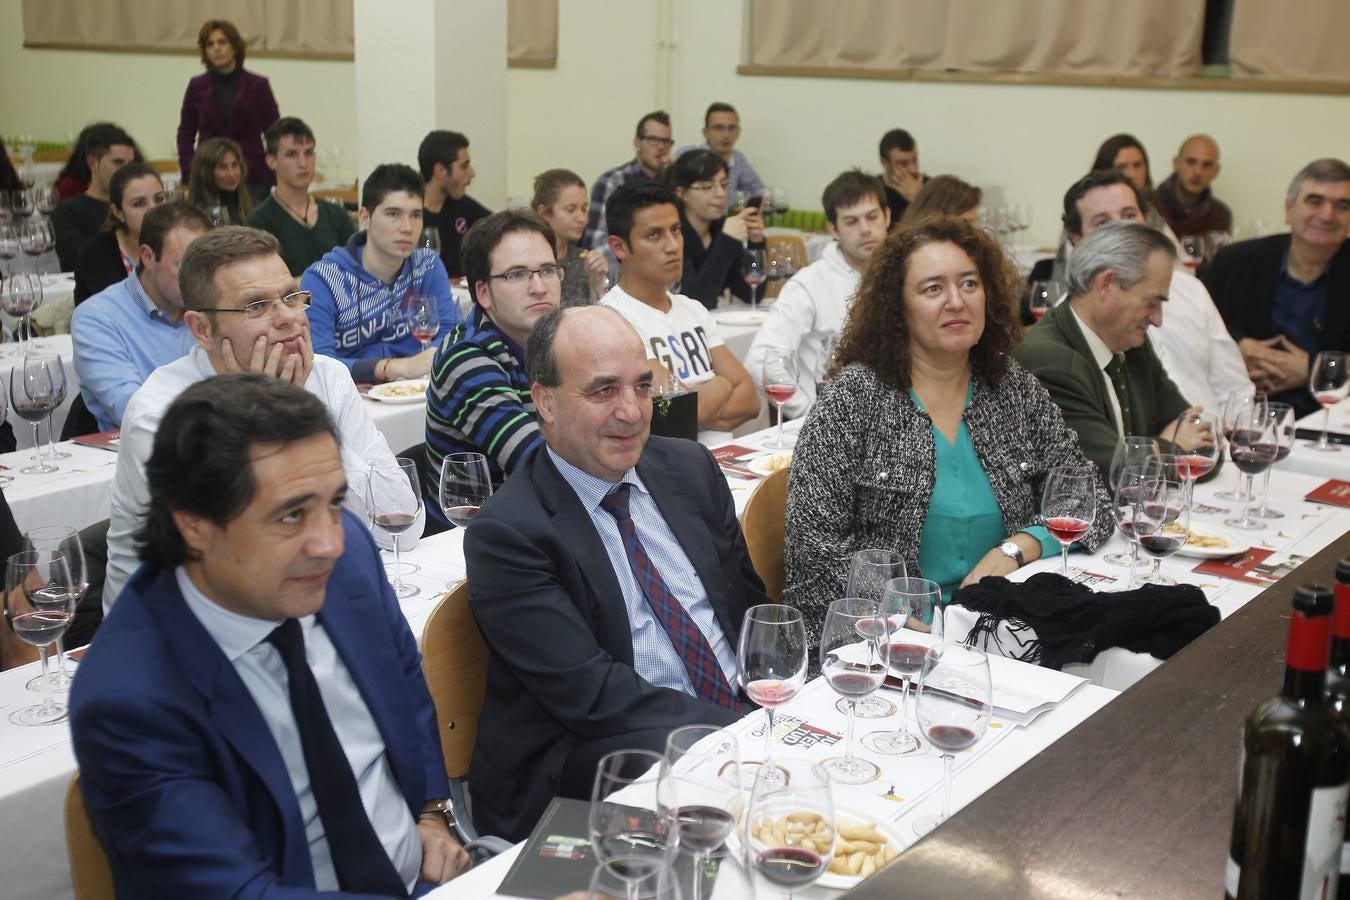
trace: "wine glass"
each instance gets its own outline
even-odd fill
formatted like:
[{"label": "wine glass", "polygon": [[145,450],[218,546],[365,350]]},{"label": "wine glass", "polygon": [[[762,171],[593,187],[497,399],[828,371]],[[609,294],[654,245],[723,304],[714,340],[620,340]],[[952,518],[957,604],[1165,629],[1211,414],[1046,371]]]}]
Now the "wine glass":
[{"label": "wine glass", "polygon": [[15,725],[30,726],[43,725],[63,721],[68,715],[67,706],[56,701],[46,686],[49,675],[48,646],[61,636],[69,626],[74,614],[74,585],[64,555],[58,552],[23,550],[9,557],[6,565],[5,616],[14,634],[22,640],[39,648],[44,688],[42,703],[12,711],[8,717]]},{"label": "wine glass", "polygon": [[672,839],[671,819],[663,810],[676,808],[677,798],[669,793],[673,785],[660,783],[662,755],[652,751],[631,749],[611,752],[600,759],[593,784],[588,823],[592,849],[601,864],[623,862],[612,867],[624,882],[629,899],[639,896],[634,890],[638,882],[647,878],[667,864],[668,853],[679,843]]},{"label": "wine glass", "polygon": [[1234,239],[1227,231],[1215,230],[1202,235],[1204,255],[1205,261],[1212,261],[1218,253]]},{"label": "wine glass", "polygon": [[1138,545],[1153,560],[1150,572],[1142,579],[1142,583],[1168,586],[1177,584],[1175,580],[1159,573],[1161,561],[1177,552],[1188,541],[1191,504],[1184,482],[1169,476],[1169,468],[1164,466],[1162,476],[1145,479],[1140,486],[1140,497],[1137,507],[1136,530]]},{"label": "wine glass", "polygon": [[45,274],[41,259],[47,248],[47,233],[43,223],[37,220],[30,219],[24,222],[19,233],[20,245],[22,250],[32,261],[32,270],[41,279]]},{"label": "wine glass", "polygon": [[879,613],[888,624],[889,668],[902,680],[902,698],[900,708],[900,727],[894,732],[874,732],[863,737],[863,745],[871,751],[885,755],[905,755],[918,750],[921,746],[917,737],[910,731],[908,719],[910,687],[921,670],[927,649],[942,645],[944,634],[944,617],[942,613],[940,585],[930,579],[901,577],[888,582]]},{"label": "wine glass", "polygon": [[438,306],[435,298],[414,289],[407,294],[404,301],[404,312],[410,332],[418,341],[424,352],[438,332],[440,324]]},{"label": "wine glass", "polygon": [[441,242],[438,228],[434,226],[428,226],[421,229],[417,245],[418,247],[432,250],[439,256],[441,252]]},{"label": "wine glass", "polygon": [[1234,518],[1225,519],[1225,524],[1245,530],[1258,530],[1266,527],[1261,520],[1250,515],[1254,476],[1267,470],[1275,461],[1278,454],[1278,444],[1267,405],[1263,404],[1258,408],[1250,408],[1251,417],[1234,421],[1235,426],[1230,442],[1230,459],[1246,478],[1245,491],[1249,498],[1243,502],[1241,516]]},{"label": "wine glass", "polygon": [[12,277],[13,273],[13,259],[19,254],[19,240],[18,233],[12,224],[0,223],[0,258],[6,262],[7,276]]},{"label": "wine glass", "polygon": [[230,219],[228,209],[222,205],[207,205],[201,209],[210,222],[211,228],[216,228],[230,224]]},{"label": "wine glass", "polygon": [[3,292],[0,296],[0,309],[19,320],[15,327],[15,333],[18,337],[21,353],[26,353],[29,345],[27,335],[29,329],[27,325],[28,317],[34,309],[40,305],[43,295],[43,287],[40,278],[30,273],[12,274],[5,284]]},{"label": "wine glass", "polygon": [[35,188],[35,205],[38,212],[44,216],[50,216],[54,211],[60,200],[59,192],[54,184],[49,183],[40,188]]},{"label": "wine glass", "polygon": [[26,220],[32,217],[35,211],[34,199],[30,188],[23,188],[12,191],[11,196],[11,204],[14,216],[20,220]]},{"label": "wine glass", "polygon": [[767,348],[762,369],[762,382],[766,393],[777,408],[778,423],[775,441],[764,446],[773,449],[788,449],[791,445],[783,435],[784,405],[797,392],[798,364],[794,351],[778,348]]},{"label": "wine glass", "polygon": [[1196,235],[1187,235],[1180,238],[1181,259],[1184,265],[1191,273],[1195,273],[1203,259],[1204,253],[1203,239]]},{"label": "wine glass", "polygon": [[39,434],[40,424],[57,405],[58,391],[55,374],[56,364],[60,359],[54,354],[30,353],[22,358],[11,371],[10,388],[11,409],[21,417],[33,425],[33,462],[19,471],[26,474],[40,474],[58,471],[58,466],[43,464]]},{"label": "wine glass", "polygon": [[477,452],[455,452],[446,454],[441,463],[439,498],[441,508],[446,518],[457,527],[467,527],[481,507],[493,493],[493,486],[485,454]]},{"label": "wine glass", "polygon": [[672,731],[667,739],[660,777],[665,784],[659,799],[666,802],[676,800],[678,805],[665,811],[676,828],[679,847],[694,853],[698,861],[691,900],[699,900],[702,884],[701,873],[732,832],[744,807],[743,790],[750,785],[743,784],[738,740],[730,731],[708,725],[690,725]]},{"label": "wine glass", "polygon": [[942,813],[919,818],[913,825],[917,834],[926,834],[950,816],[952,772],[955,753],[963,751],[974,745],[986,733],[992,713],[992,688],[988,659],[983,650],[961,644],[930,648],[926,654],[919,685],[917,719],[928,741],[942,751],[944,765]]},{"label": "wine glass", "polygon": [[[675,871],[667,864],[651,867],[644,866],[640,857],[620,856],[609,862],[601,863],[593,871],[586,894],[586,900],[617,900],[621,897],[636,900],[682,900]],[[695,873],[695,891],[701,886],[703,875],[701,871]],[[635,869],[639,872],[635,877],[632,873]]]},{"label": "wine glass", "polygon": [[1095,518],[1096,508],[1096,474],[1090,467],[1061,466],[1051,469],[1044,486],[1041,503],[1041,516],[1047,528],[1060,544],[1062,549],[1062,561],[1061,574],[1068,575],[1068,547],[1086,532]]},{"label": "wine glass", "polygon": [[392,586],[397,597],[405,598],[417,595],[421,591],[417,586],[403,583],[400,559],[400,536],[413,525],[422,509],[422,503],[416,464],[412,459],[396,457],[391,460],[375,460],[370,462],[366,490],[366,509],[372,528],[378,528],[390,535],[394,550],[394,564]]},{"label": "wine glass", "polygon": [[881,770],[874,763],[856,757],[853,750],[855,726],[854,708],[857,700],[871,695],[879,688],[885,676],[889,657],[889,628],[875,626],[880,622],[878,601],[858,598],[842,598],[831,602],[824,622],[820,644],[821,671],[830,687],[847,702],[849,719],[845,755],[824,760],[821,764],[833,780],[845,784],[865,784],[879,776]]},{"label": "wine glass", "polygon": [[12,192],[8,190],[0,190],[0,226],[10,225],[14,219]]},{"label": "wine glass", "polygon": [[[1114,492],[1118,489],[1122,472],[1127,468],[1140,466],[1159,453],[1159,446],[1155,437],[1147,436],[1126,435],[1118,439],[1108,471],[1110,482],[1108,486]],[[1119,552],[1106,554],[1103,559],[1110,564],[1134,567],[1136,554],[1133,549],[1130,553]]]},{"label": "wine glass", "polygon": [[808,665],[808,643],[801,612],[793,607],[779,604],[761,604],[749,608],[744,615],[738,646],[738,676],[742,688],[752,701],[765,709],[767,722],[765,733],[764,757],[760,764],[760,770],[772,767],[775,710],[792,699],[805,683]]},{"label": "wine glass", "polygon": [[1272,467],[1286,458],[1291,453],[1296,437],[1296,412],[1290,404],[1272,402],[1267,404],[1268,415],[1272,426],[1272,433],[1276,443],[1276,457],[1273,464],[1265,469],[1261,507],[1255,516],[1262,519],[1275,519],[1284,517],[1284,513],[1268,508],[1270,473]]},{"label": "wine glass", "polygon": [[1034,320],[1038,321],[1051,309],[1058,298],[1051,295],[1051,282],[1047,281],[1037,280],[1030,283],[1028,309]]},{"label": "wine glass", "polygon": [[1217,463],[1221,456],[1223,446],[1220,437],[1220,424],[1214,415],[1202,412],[1183,414],[1178,421],[1178,431],[1182,424],[1190,425],[1200,431],[1208,433],[1212,439],[1211,444],[1207,447],[1202,444],[1186,451],[1178,447],[1175,451],[1176,474],[1184,480],[1189,498],[1193,496],[1195,482],[1209,473]]},{"label": "wine glass", "polygon": [[58,449],[54,436],[54,412],[62,406],[66,400],[68,388],[68,380],[64,367],[63,361],[59,355],[55,355],[53,370],[53,377],[57,392],[55,403],[47,415],[48,435],[48,457],[52,459],[69,459],[73,455],[65,451]]},{"label": "wine glass", "polygon": [[1310,446],[1317,450],[1327,452],[1340,452],[1340,447],[1330,443],[1328,439],[1330,408],[1345,399],[1350,390],[1350,374],[1347,370],[1350,355],[1340,351],[1322,351],[1315,357],[1309,380],[1309,390],[1324,409],[1324,424],[1320,438]]},{"label": "wine glass", "polygon": [[744,252],[742,260],[741,273],[746,283],[752,288],[752,309],[757,309],[758,295],[758,288],[767,280],[767,267],[765,250],[761,247],[747,247]]},{"label": "wine glass", "polygon": [[[1231,440],[1235,420],[1249,418],[1255,414],[1248,407],[1266,405],[1268,396],[1262,391],[1240,391],[1229,395],[1225,402],[1221,422],[1225,440]],[[1217,492],[1215,496],[1221,499],[1241,502],[1251,499],[1249,495],[1244,494],[1242,488],[1242,473],[1238,471],[1236,484],[1232,490]]]},{"label": "wine glass", "polygon": [[837,836],[830,774],[819,764],[803,757],[785,759],[771,768],[761,767],[753,784],[745,825],[744,843],[751,868],[760,877],[784,890],[790,899],[792,891],[813,884],[827,868],[833,858]]},{"label": "wine glass", "polygon": [[[70,572],[74,589],[73,606],[77,609],[89,586],[85,556],[79,530],[71,526],[51,525],[33,528],[25,533],[23,549],[36,551],[48,555],[58,553],[63,555]],[[28,690],[37,690],[44,685],[47,690],[54,692],[67,692],[73,679],[69,674],[64,652],[63,635],[55,640],[56,648],[57,671],[43,679],[41,675],[32,679],[27,684]]]},{"label": "wine glass", "polygon": [[1133,587],[1137,567],[1139,546],[1138,538],[1141,532],[1141,494],[1143,483],[1150,478],[1156,479],[1162,476],[1161,460],[1155,458],[1141,464],[1126,466],[1118,476],[1113,494],[1113,520],[1117,528],[1130,544],[1130,554],[1116,554],[1126,557],[1129,565],[1130,577],[1124,589],[1128,590]]},{"label": "wine glass", "polygon": [[[876,601],[883,599],[888,584],[894,579],[907,575],[906,563],[902,555],[897,551],[879,549],[865,549],[854,552],[850,560],[849,574],[844,596],[864,598]],[[872,693],[854,705],[853,715],[863,719],[884,718],[896,713],[895,703]],[[835,707],[842,713],[848,713],[848,700],[840,699]]]}]

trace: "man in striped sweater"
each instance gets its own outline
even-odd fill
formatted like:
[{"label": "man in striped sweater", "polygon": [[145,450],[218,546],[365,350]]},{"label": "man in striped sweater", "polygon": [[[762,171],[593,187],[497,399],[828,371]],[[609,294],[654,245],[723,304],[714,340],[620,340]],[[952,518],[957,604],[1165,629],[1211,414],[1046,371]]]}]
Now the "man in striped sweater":
[{"label": "man in striped sweater", "polygon": [[438,522],[446,523],[438,501],[441,464],[448,453],[474,451],[485,454],[494,485],[498,485],[544,442],[536,423],[530,383],[524,368],[524,343],[535,322],[560,304],[562,269],[556,258],[556,240],[552,229],[533,212],[509,209],[478,220],[465,235],[460,256],[475,305],[467,320],[446,333],[433,359],[428,393],[426,439],[427,469],[427,510]]}]

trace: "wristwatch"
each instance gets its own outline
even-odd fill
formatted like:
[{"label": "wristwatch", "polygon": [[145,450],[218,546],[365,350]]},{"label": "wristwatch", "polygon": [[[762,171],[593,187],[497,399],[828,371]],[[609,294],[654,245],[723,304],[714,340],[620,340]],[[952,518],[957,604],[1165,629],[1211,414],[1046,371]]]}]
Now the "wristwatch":
[{"label": "wristwatch", "polygon": [[419,814],[419,818],[434,814],[442,815],[448,828],[452,835],[457,835],[457,822],[453,803],[448,797],[432,803]]},{"label": "wristwatch", "polygon": [[1019,546],[1011,540],[1007,540],[999,545],[997,549],[1004,555],[1014,560],[1019,568],[1025,564],[1025,560],[1024,555]]}]

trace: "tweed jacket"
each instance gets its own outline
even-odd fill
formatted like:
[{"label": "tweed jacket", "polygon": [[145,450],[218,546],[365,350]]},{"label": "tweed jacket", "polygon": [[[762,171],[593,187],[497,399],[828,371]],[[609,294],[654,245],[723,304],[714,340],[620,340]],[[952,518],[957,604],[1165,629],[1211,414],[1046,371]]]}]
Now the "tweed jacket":
[{"label": "tweed jacket", "polygon": [[[818,634],[829,602],[845,595],[850,554],[864,548],[894,548],[903,553],[910,572],[916,573],[921,530],[931,501],[936,474],[932,421],[905,390],[883,383],[872,369],[856,363],[845,368],[826,384],[800,432],[791,468],[786,516],[786,602],[802,610],[809,636]],[[995,495],[1009,535],[1037,522],[1042,488],[1051,468],[1066,465],[1091,466],[1049,395],[1038,380],[1009,357],[1006,371],[997,388],[974,377],[971,400],[962,416],[975,451]],[[1081,542],[1090,550],[1103,543],[1113,528],[1109,495],[1098,476],[1096,519]]]}]

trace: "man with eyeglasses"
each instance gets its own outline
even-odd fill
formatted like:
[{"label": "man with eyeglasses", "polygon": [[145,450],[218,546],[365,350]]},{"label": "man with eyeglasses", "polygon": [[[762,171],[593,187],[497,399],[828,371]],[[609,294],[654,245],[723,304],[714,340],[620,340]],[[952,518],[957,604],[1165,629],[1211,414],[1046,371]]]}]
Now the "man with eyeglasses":
[{"label": "man with eyeglasses", "polygon": [[764,195],[765,188],[762,181],[744,154],[733,148],[742,133],[738,113],[732,105],[722,102],[712,102],[705,112],[705,123],[702,133],[705,139],[703,143],[680,148],[676,158],[691,150],[700,149],[711,150],[727,163],[729,186],[725,211],[729,212],[736,201],[738,193],[747,198]]},{"label": "man with eyeglasses", "polygon": [[154,370],[189,353],[195,341],[183,318],[183,303],[177,280],[180,260],[192,241],[209,230],[210,222],[202,211],[184,202],[176,201],[157,207],[146,214],[139,232],[138,262],[135,271],[123,280],[94,295],[76,308],[71,323],[75,369],[84,403],[102,431],[119,428],[128,400]]},{"label": "man with eyeglasses", "polygon": [[[293,279],[279,253],[278,241],[266,231],[230,225],[207,232],[188,247],[178,271],[186,322],[197,345],[185,356],[154,371],[126,404],[112,495],[104,610],[108,611],[139,564],[135,535],[141,527],[149,497],[145,471],[160,421],[173,400],[193,384],[219,374],[250,372],[271,376],[303,388],[323,401],[339,433],[341,457],[348,484],[346,506],[363,515],[367,474],[372,462],[394,459],[387,442],[376,427],[345,366],[336,360],[313,354],[307,317],[310,295],[292,290]],[[407,533],[410,547],[422,530],[417,522]]]},{"label": "man with eyeglasses", "polygon": [[433,361],[427,399],[426,447],[428,508],[433,519],[446,524],[438,499],[442,462],[449,453],[483,452],[495,486],[516,470],[543,442],[536,421],[530,383],[525,371],[524,345],[536,321],[560,306],[562,267],[556,260],[556,238],[551,228],[536,214],[522,209],[494,213],[471,227],[462,244],[462,258],[475,305],[468,319],[448,332]]},{"label": "man with eyeglasses", "polygon": [[418,245],[423,223],[423,180],[409,165],[385,164],[376,167],[363,185],[360,218],[361,229],[345,246],[334,248],[302,275],[301,287],[313,295],[313,308],[309,317],[315,353],[334,357],[349,367],[355,382],[384,382],[421,377],[429,373],[434,347],[425,348],[413,334],[412,302],[417,298],[428,303],[443,334],[462,319],[451,292],[445,267],[435,251]]},{"label": "man with eyeglasses", "polygon": [[633,143],[636,154],[633,160],[606,171],[595,180],[592,187],[587,226],[582,237],[582,245],[593,250],[607,250],[606,241],[608,234],[605,212],[606,201],[616,188],[623,184],[636,181],[660,181],[669,162],[673,141],[669,114],[659,110],[645,114],[638,122]]}]

